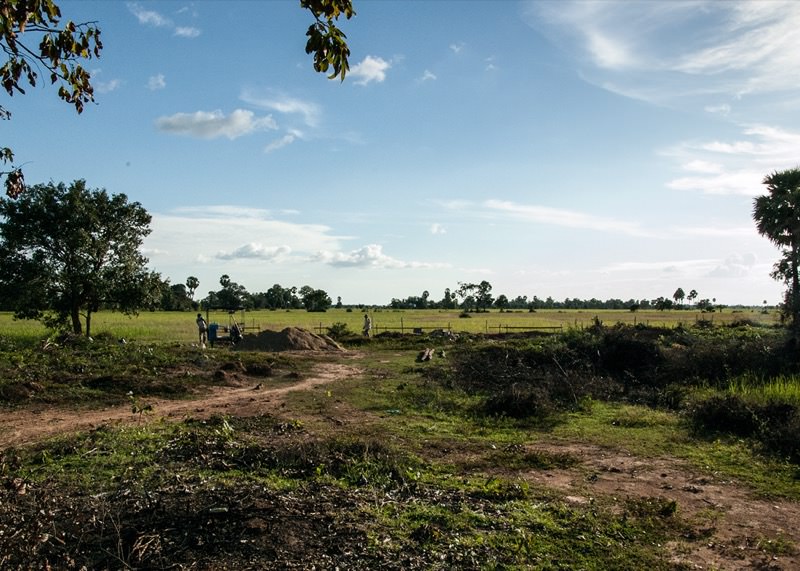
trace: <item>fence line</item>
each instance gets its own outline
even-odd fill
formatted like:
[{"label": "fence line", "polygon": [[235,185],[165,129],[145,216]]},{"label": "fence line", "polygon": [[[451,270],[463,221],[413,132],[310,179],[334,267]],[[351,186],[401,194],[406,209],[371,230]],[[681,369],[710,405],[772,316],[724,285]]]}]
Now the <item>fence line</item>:
[{"label": "fence line", "polygon": [[[386,332],[397,331],[403,334],[407,333],[420,335],[438,330],[442,331],[453,332],[452,326],[450,322],[446,324],[436,324],[426,323],[422,326],[416,325],[406,325],[401,317],[400,325],[384,325],[373,323],[372,328],[372,332],[376,335],[381,332]],[[507,333],[514,331],[538,331],[554,333],[557,332],[563,332],[564,328],[563,324],[556,326],[514,326],[502,324],[498,325],[489,325],[487,320],[484,329],[486,333]],[[320,321],[314,328],[318,334],[326,333],[330,326],[326,326]]]},{"label": "fence line", "polygon": [[[573,327],[577,329],[584,329],[592,325],[592,320],[574,319],[573,323],[563,323],[553,326],[519,325],[497,324],[490,325],[488,320],[484,321],[484,333],[510,333],[516,331],[537,331],[553,333],[564,331],[565,327]],[[422,334],[437,330],[453,332],[452,323],[442,324],[436,324],[426,323],[420,326],[419,324],[406,325],[401,316],[399,325],[383,325],[373,322],[372,329],[373,335],[382,332],[398,331],[401,333]],[[686,316],[686,319],[673,320],[669,322],[649,319],[639,319],[634,315],[632,320],[626,323],[630,325],[639,325],[669,327],[676,327],[684,324],[697,323],[702,321],[714,324],[714,315],[695,314]],[[320,322],[314,328],[318,334],[326,333],[329,327]]]}]

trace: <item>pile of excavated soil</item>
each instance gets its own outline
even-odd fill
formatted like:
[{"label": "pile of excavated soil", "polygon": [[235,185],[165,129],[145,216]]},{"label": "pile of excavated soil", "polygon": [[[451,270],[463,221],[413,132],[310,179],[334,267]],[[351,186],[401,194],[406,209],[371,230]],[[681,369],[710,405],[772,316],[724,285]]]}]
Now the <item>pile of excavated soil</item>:
[{"label": "pile of excavated soil", "polygon": [[288,327],[279,332],[270,330],[261,331],[257,334],[248,334],[236,345],[236,349],[250,351],[345,351],[342,347],[327,335],[319,335],[304,329],[293,327]]}]

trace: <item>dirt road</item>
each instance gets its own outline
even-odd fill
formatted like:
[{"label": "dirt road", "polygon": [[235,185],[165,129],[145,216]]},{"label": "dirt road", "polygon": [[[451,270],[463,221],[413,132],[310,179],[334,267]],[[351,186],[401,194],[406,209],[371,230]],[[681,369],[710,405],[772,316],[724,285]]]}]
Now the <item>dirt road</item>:
[{"label": "dirt road", "polygon": [[94,410],[79,410],[46,406],[38,408],[7,412],[0,416],[0,448],[30,444],[49,437],[89,430],[104,425],[153,422],[164,418],[177,419],[189,416],[196,418],[207,418],[215,414],[232,414],[248,416],[274,410],[280,406],[281,399],[289,392],[307,390],[338,380],[350,378],[361,372],[356,367],[339,363],[319,363],[309,377],[291,385],[271,386],[270,379],[243,379],[238,386],[214,386],[209,393],[187,400],[144,399],[152,409],[146,413],[136,415],[129,404]]}]

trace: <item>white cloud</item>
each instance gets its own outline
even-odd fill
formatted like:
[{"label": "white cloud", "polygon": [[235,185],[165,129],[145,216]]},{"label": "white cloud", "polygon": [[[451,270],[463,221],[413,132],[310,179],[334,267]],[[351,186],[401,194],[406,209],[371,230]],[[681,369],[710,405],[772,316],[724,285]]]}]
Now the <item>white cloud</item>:
[{"label": "white cloud", "polygon": [[[197,37],[201,34],[200,30],[194,27],[186,26],[178,26],[169,18],[156,11],[146,9],[138,3],[132,2],[128,2],[127,6],[129,10],[137,19],[140,24],[160,28],[172,28],[174,36],[185,38],[193,38]],[[179,14],[186,11],[180,10]]]},{"label": "white cloud", "polygon": [[[266,258],[278,256],[286,256],[290,253],[304,253],[309,256],[318,251],[338,251],[345,237],[332,235],[330,226],[290,222],[273,218],[269,210],[227,205],[214,205],[182,208],[168,213],[153,213],[152,232],[144,241],[149,251],[173,252],[176,258],[193,259],[200,254],[210,259],[210,252],[218,252],[215,259],[254,258]],[[252,242],[242,245],[242,236],[248,237]],[[279,245],[273,247],[265,244]]]},{"label": "white cloud", "polygon": [[222,251],[217,253],[215,257],[221,260],[253,259],[266,260],[277,260],[288,255],[292,251],[290,247],[286,245],[274,246],[265,246],[261,243],[251,242],[238,247],[231,251]]},{"label": "white cloud", "polygon": [[750,237],[754,236],[756,232],[754,228],[750,226],[744,227],[729,227],[725,228],[721,227],[705,226],[701,227],[674,227],[669,229],[669,232],[681,236],[719,237],[742,238]]},{"label": "white cloud", "polygon": [[462,42],[457,42],[459,43],[454,43],[449,45],[449,47],[455,54],[459,54],[464,48],[466,43]]},{"label": "white cloud", "polygon": [[626,234],[636,236],[652,236],[637,223],[600,217],[576,211],[533,205],[520,204],[509,201],[493,200],[486,200],[482,206],[490,211],[512,218],[540,224],[544,224]]},{"label": "white cloud", "polygon": [[741,278],[747,276],[752,270],[756,262],[756,256],[750,252],[745,254],[733,254],[712,269],[708,274],[709,277],[726,278]]},{"label": "white cloud", "polygon": [[175,28],[174,33],[175,36],[186,38],[195,38],[201,35],[201,30],[193,27],[179,26]]},{"label": "white cloud", "polygon": [[277,125],[271,116],[257,118],[252,111],[239,109],[226,116],[219,110],[211,112],[199,111],[192,113],[178,113],[168,117],[161,117],[156,122],[156,127],[162,131],[178,134],[182,134],[205,139],[224,137],[232,140],[259,130],[276,129]]},{"label": "white cloud", "polygon": [[433,73],[430,71],[426,69],[423,74],[419,79],[420,82],[423,82],[431,80],[436,80],[437,76]]},{"label": "white cloud", "polygon": [[151,76],[148,80],[147,88],[153,91],[163,89],[166,87],[165,76],[162,74],[158,74],[154,76]]},{"label": "white cloud", "polygon": [[119,79],[114,79],[107,81],[98,81],[94,82],[98,92],[101,93],[109,93],[118,89],[122,85],[122,81]]},{"label": "white cloud", "polygon": [[699,160],[693,160],[683,165],[683,169],[687,171],[709,174],[718,174],[722,172],[723,168],[722,164]]},{"label": "white cloud", "polygon": [[272,152],[289,145],[295,141],[296,139],[300,138],[300,132],[294,131],[286,134],[279,139],[272,142],[265,147],[264,152],[268,153]]},{"label": "white cloud", "polygon": [[321,109],[317,104],[281,94],[270,94],[263,96],[250,91],[244,91],[240,98],[248,104],[264,109],[275,111],[287,115],[298,114],[302,116],[304,123],[310,127],[317,127],[321,113]]},{"label": "white cloud", "polygon": [[439,223],[436,223],[432,224],[430,229],[430,233],[436,235],[441,235],[446,233],[446,229],[440,224]]},{"label": "white cloud", "polygon": [[731,113],[732,107],[728,104],[721,104],[719,105],[708,105],[704,107],[704,110],[709,113],[722,115],[723,116],[727,116]]},{"label": "white cloud", "polygon": [[349,252],[333,251],[319,251],[311,260],[337,267],[350,267],[386,269],[431,268],[439,268],[450,267],[446,264],[418,262],[408,262],[395,259],[383,253],[381,245],[371,244]]},{"label": "white cloud", "polygon": [[157,27],[164,27],[171,26],[172,22],[167,18],[155,11],[144,9],[139,3],[128,3],[127,6],[130,11],[137,19],[141,24],[154,26]]},{"label": "white cloud", "polygon": [[679,176],[667,182],[666,186],[671,189],[689,191],[699,191],[707,194],[755,196],[763,193],[762,179],[770,172],[795,167],[800,159],[800,133],[765,125],[743,126],[738,140],[686,141],[666,150],[662,154],[678,159],[682,164],[681,169],[688,176]]},{"label": "white cloud", "polygon": [[693,260],[682,260],[678,261],[666,260],[642,262],[621,262],[612,264],[605,267],[601,268],[601,272],[647,272],[656,271],[666,273],[682,273],[687,270],[706,270],[719,262],[719,260],[713,259],[695,259]]},{"label": "white cloud", "polygon": [[[760,93],[790,92],[796,89],[796,78],[800,70],[800,3],[792,1],[766,1],[758,0],[722,2],[703,0],[658,2],[632,2],[625,0],[586,2],[585,1],[530,2],[529,23],[568,51],[580,50],[579,59],[584,65],[581,75],[589,81],[625,96],[656,102],[664,102],[682,96],[726,97]],[[714,112],[726,113],[730,110],[716,102]]]},{"label": "white cloud", "polygon": [[368,54],[361,62],[352,67],[348,75],[355,79],[356,85],[366,85],[374,81],[380,83],[384,81],[386,77],[386,71],[391,67],[391,63],[388,62],[379,57],[374,57]]}]

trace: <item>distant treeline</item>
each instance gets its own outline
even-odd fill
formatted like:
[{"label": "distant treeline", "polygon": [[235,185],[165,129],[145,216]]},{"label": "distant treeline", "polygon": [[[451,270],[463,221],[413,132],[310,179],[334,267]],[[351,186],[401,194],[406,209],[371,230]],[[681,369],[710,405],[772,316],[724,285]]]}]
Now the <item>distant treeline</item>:
[{"label": "distant treeline", "polygon": [[[552,309],[589,310],[650,310],[689,309],[703,311],[714,311],[724,306],[716,304],[716,299],[699,299],[696,290],[691,290],[687,296],[680,287],[671,297],[659,297],[655,299],[627,299],[611,298],[606,300],[571,298],[556,300],[549,296],[543,299],[535,295],[510,298],[504,294],[493,296],[491,283],[487,281],[476,283],[459,282],[455,289],[445,288],[441,298],[435,300],[427,290],[418,295],[391,299],[388,304],[375,306],[356,303],[344,304],[339,296],[334,303],[327,291],[307,285],[299,287],[275,284],[264,292],[251,293],[242,285],[232,281],[228,275],[222,275],[219,281],[220,288],[201,299],[195,299],[195,293],[201,282],[191,275],[185,283],[171,284],[169,279],[161,280],[154,286],[150,301],[142,310],[195,311],[206,308],[219,308],[257,310],[297,309],[311,311],[325,311],[332,307],[348,307],[362,309],[366,307],[383,307],[393,309],[434,309],[461,310],[467,312],[480,312],[490,310],[524,310],[531,311]],[[0,294],[0,311],[12,308]]]}]

